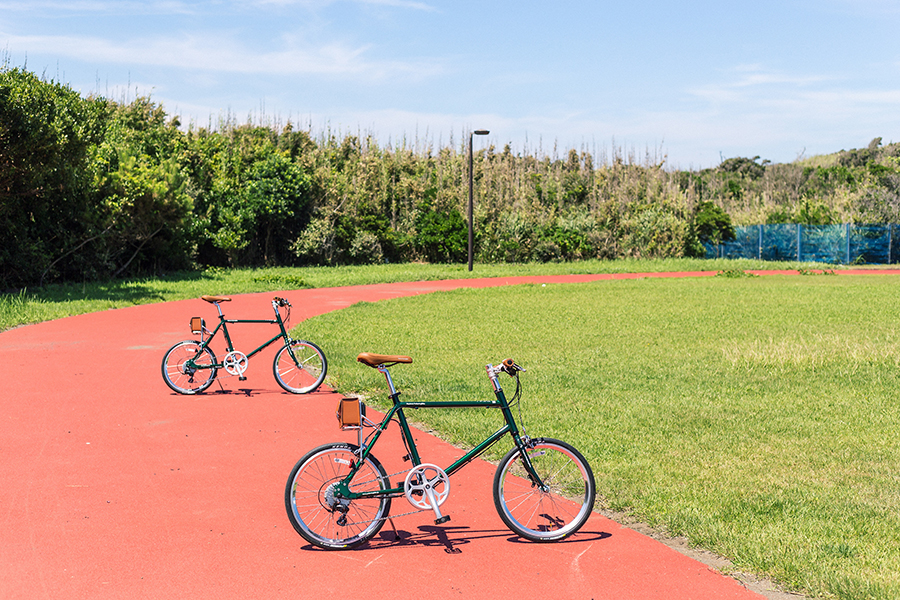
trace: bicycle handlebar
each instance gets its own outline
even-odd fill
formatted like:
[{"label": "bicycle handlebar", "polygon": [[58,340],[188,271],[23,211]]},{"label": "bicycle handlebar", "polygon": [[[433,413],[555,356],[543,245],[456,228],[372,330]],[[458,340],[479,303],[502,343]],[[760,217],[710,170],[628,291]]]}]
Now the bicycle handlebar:
[{"label": "bicycle handlebar", "polygon": [[495,376],[500,372],[505,372],[513,378],[518,371],[526,371],[521,366],[515,363],[513,359],[509,358],[504,360],[501,364],[490,368]]},{"label": "bicycle handlebar", "polygon": [[287,299],[278,297],[277,296],[273,298],[272,302],[278,306],[284,307],[286,306],[290,307],[291,305],[289,301]]}]

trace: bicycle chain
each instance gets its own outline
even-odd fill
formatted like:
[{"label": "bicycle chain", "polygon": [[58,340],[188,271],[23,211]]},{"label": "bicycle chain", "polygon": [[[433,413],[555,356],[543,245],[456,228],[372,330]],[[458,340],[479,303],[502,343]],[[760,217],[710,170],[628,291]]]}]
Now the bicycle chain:
[{"label": "bicycle chain", "polygon": [[386,521],[390,519],[416,514],[421,512],[425,512],[425,509],[419,509],[407,513],[403,513],[395,515],[390,515],[383,517],[379,519],[375,519],[364,521],[357,521],[347,524],[348,526],[353,525],[358,525],[370,523],[377,521]]},{"label": "bicycle chain", "polygon": [[[425,512],[426,509],[418,509],[410,512],[393,515],[387,515],[381,518],[362,521],[356,521],[347,523],[347,526],[354,525],[358,525],[376,522],[377,521],[386,521],[390,519],[416,514],[421,512]],[[404,471],[400,471],[387,475],[388,479],[408,472],[408,470]],[[377,480],[371,480],[367,481],[359,482],[358,485],[364,485],[375,482]]]}]

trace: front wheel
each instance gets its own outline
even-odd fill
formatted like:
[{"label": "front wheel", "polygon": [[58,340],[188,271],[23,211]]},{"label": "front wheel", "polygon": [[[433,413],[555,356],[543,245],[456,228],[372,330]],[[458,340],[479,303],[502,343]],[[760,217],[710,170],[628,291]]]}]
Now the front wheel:
[{"label": "front wheel", "polygon": [[178,343],[168,350],[162,361],[162,375],[165,383],[175,392],[183,394],[196,394],[205,390],[213,383],[217,373],[215,355],[209,347],[202,347],[200,343],[193,340],[187,340]]},{"label": "front wheel", "polygon": [[295,340],[281,348],[275,358],[273,366],[275,379],[283,389],[291,393],[300,394],[308,393],[317,389],[325,378],[327,370],[327,362],[324,354],[320,348],[311,342],[300,340]]},{"label": "front wheel", "polygon": [[[357,464],[358,446],[345,443],[335,443],[321,446],[311,451],[296,464],[290,474],[285,491],[285,505],[292,526],[308,542],[325,549],[347,549],[361,544],[372,538],[382,527],[390,509],[390,497],[374,496],[358,499],[347,499],[340,494],[339,485]],[[388,476],[380,463],[370,454],[359,468],[347,487],[351,493],[376,492],[390,488]]]},{"label": "front wheel", "polygon": [[585,458],[571,445],[554,439],[543,438],[534,440],[527,450],[527,455],[540,481],[540,485],[532,480],[524,465],[519,448],[514,448],[500,461],[494,478],[493,491],[495,506],[502,520],[513,532],[530,541],[543,542],[562,540],[578,531],[588,519],[594,504],[596,492],[593,474]]}]

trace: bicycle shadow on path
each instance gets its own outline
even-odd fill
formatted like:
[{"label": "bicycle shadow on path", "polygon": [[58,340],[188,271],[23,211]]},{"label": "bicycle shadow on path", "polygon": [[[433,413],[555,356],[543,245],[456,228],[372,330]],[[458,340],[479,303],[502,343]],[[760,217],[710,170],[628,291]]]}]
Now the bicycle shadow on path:
[{"label": "bicycle shadow on path", "polygon": [[[385,527],[378,535],[367,543],[354,549],[347,551],[356,553],[375,552],[388,549],[442,548],[446,554],[459,554],[463,552],[462,547],[481,540],[492,539],[504,540],[509,543],[533,545],[535,543],[521,539],[507,529],[475,530],[468,526],[440,525],[442,526],[422,525],[416,528],[417,532]],[[606,532],[594,532],[583,529],[568,539],[553,543],[557,545],[578,544],[610,538],[613,534]],[[308,544],[302,547],[303,551],[320,552],[334,552]]]}]

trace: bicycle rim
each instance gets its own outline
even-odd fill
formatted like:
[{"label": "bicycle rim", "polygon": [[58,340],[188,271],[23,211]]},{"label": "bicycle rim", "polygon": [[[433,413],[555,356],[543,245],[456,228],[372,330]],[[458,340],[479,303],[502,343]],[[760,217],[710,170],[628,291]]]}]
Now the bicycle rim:
[{"label": "bicycle rim", "polygon": [[[286,508],[293,527],[304,539],[317,546],[330,549],[350,548],[363,543],[373,537],[381,529],[390,507],[390,498],[383,497],[341,501],[335,498],[334,485],[346,477],[356,460],[355,446],[348,444],[331,444],[314,449],[296,464],[288,480],[285,495]],[[350,486],[352,492],[374,491],[388,489],[389,485],[385,471],[378,461],[369,456],[357,472]]]},{"label": "bicycle rim", "polygon": [[[165,355],[162,364],[162,375],[165,383],[173,390],[182,394],[195,394],[203,391],[211,385],[216,376],[216,357],[209,347],[201,349],[201,344],[192,340],[188,340],[179,343],[172,347]],[[189,368],[186,363],[189,359],[193,360],[195,365],[202,366],[205,368]]]},{"label": "bicycle rim", "polygon": [[323,352],[314,344],[308,341],[296,340],[291,343],[289,348],[286,344],[276,356],[273,366],[274,373],[276,380],[283,389],[291,393],[302,394],[312,392],[320,386],[326,375],[327,369],[327,362]]},{"label": "bicycle rim", "polygon": [[495,505],[502,519],[512,531],[532,541],[555,541],[563,539],[578,531],[589,517],[595,500],[595,485],[593,475],[587,462],[579,452],[569,445],[557,440],[542,439],[535,441],[535,445],[527,451],[533,467],[547,489],[542,490],[532,483],[523,464],[521,454],[514,448],[501,462],[495,475],[494,488]]}]

